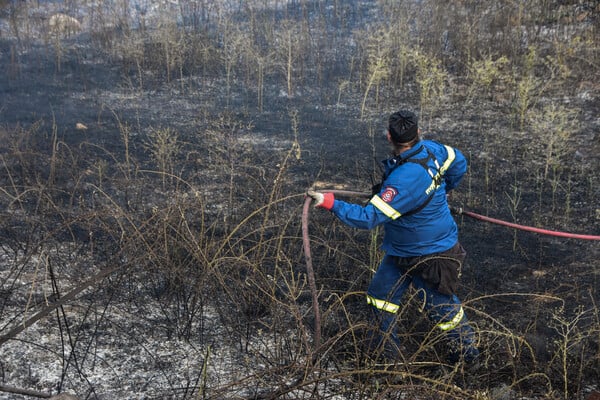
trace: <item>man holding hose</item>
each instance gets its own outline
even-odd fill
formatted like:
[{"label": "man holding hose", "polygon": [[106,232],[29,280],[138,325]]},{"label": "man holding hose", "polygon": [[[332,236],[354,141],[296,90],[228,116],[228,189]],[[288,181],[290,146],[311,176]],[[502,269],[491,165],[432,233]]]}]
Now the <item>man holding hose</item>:
[{"label": "man holding hose", "polygon": [[370,229],[383,224],[385,231],[382,245],[385,255],[370,284],[367,293],[367,303],[371,305],[380,331],[370,339],[370,349],[375,353],[382,352],[387,362],[401,359],[400,341],[396,330],[395,317],[401,306],[401,298],[412,283],[425,307],[429,318],[446,337],[448,345],[448,362],[453,363],[474,361],[480,353],[475,345],[475,336],[456,292],[466,253],[458,241],[458,230],[447,203],[447,194],[456,187],[467,170],[467,161],[460,151],[434,141],[420,140],[417,116],[412,111],[400,110],[389,117],[387,139],[392,146],[394,156],[384,161],[385,170],[381,185],[376,185],[375,193],[367,205],[352,204],[336,199],[333,193],[323,193],[310,190],[306,194],[315,200],[315,206],[329,210],[344,223],[355,228]]}]

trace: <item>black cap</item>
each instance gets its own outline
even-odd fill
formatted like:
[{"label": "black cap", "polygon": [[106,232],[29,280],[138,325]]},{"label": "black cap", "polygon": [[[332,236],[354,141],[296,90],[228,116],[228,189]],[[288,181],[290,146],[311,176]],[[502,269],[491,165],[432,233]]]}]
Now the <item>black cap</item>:
[{"label": "black cap", "polygon": [[413,112],[406,110],[400,110],[390,115],[388,129],[392,139],[396,143],[406,143],[410,142],[416,138],[418,134],[418,118]]}]

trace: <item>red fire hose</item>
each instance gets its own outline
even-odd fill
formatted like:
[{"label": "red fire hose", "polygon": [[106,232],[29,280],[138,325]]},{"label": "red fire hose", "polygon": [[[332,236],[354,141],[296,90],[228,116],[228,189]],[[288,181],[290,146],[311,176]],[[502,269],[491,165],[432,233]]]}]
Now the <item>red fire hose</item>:
[{"label": "red fire hose", "polygon": [[[302,232],[303,246],[306,263],[308,284],[312,295],[312,304],[314,316],[314,331],[313,344],[317,353],[320,346],[321,334],[321,321],[318,297],[318,292],[316,284],[312,260],[308,227],[310,203],[311,204],[313,198],[307,196],[304,203],[302,215]],[[368,193],[339,190],[326,190],[329,192],[340,195],[344,195],[358,197],[368,197]]]},{"label": "red fire hose", "polygon": [[578,234],[544,229],[521,225],[493,218],[488,217],[469,211],[465,211],[461,208],[455,208],[451,207],[452,212],[459,215],[465,215],[472,218],[488,222],[513,228],[547,235],[554,236],[587,240],[600,240],[600,236],[596,235]]}]

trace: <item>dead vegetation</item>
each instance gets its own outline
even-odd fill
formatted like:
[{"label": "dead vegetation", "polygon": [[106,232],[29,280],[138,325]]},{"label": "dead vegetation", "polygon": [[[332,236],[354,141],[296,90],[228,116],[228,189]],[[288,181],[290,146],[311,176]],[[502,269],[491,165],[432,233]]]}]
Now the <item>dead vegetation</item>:
[{"label": "dead vegetation", "polygon": [[444,367],[441,339],[413,303],[400,315],[407,352],[403,363],[392,368],[369,365],[363,352],[362,337],[367,329],[364,291],[379,257],[377,232],[359,232],[342,226],[326,213],[310,215],[310,238],[321,318],[321,339],[315,344],[314,311],[302,247],[300,218],[304,190],[313,184],[333,189],[368,190],[378,173],[376,161],[387,154],[380,132],[388,112],[403,105],[419,110],[426,136],[456,145],[470,157],[470,172],[452,202],[510,221],[568,231],[597,234],[600,221],[598,205],[598,94],[594,84],[599,75],[598,6],[591,2],[573,4],[539,1],[522,3],[440,2],[276,2],[265,8],[262,2],[243,2],[229,10],[219,3],[182,1],[177,9],[161,3],[156,13],[120,1],[111,7],[75,2],[63,14],[81,19],[81,30],[51,37],[29,2],[0,3],[3,22],[0,86],[6,95],[1,102],[0,250],[2,383],[50,394],[68,390],[83,398],[393,399],[397,398],[498,399],[585,399],[599,389],[600,345],[597,244],[536,236],[458,218],[471,262],[463,277],[462,297],[478,329],[483,358],[478,369]]}]

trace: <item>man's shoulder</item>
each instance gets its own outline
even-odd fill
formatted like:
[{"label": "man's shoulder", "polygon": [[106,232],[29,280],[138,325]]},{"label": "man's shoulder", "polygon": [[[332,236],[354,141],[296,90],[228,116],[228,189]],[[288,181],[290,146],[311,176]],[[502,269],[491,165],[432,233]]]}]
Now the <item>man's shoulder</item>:
[{"label": "man's shoulder", "polygon": [[422,144],[427,148],[432,150],[435,149],[440,149],[444,148],[449,145],[446,145],[438,141],[432,140],[422,140]]},{"label": "man's shoulder", "polygon": [[449,149],[453,149],[450,151],[456,155],[462,156],[462,152],[453,146],[436,141],[432,140],[422,140],[424,147],[428,149],[436,155],[440,156],[444,156],[444,157],[448,155]]}]

